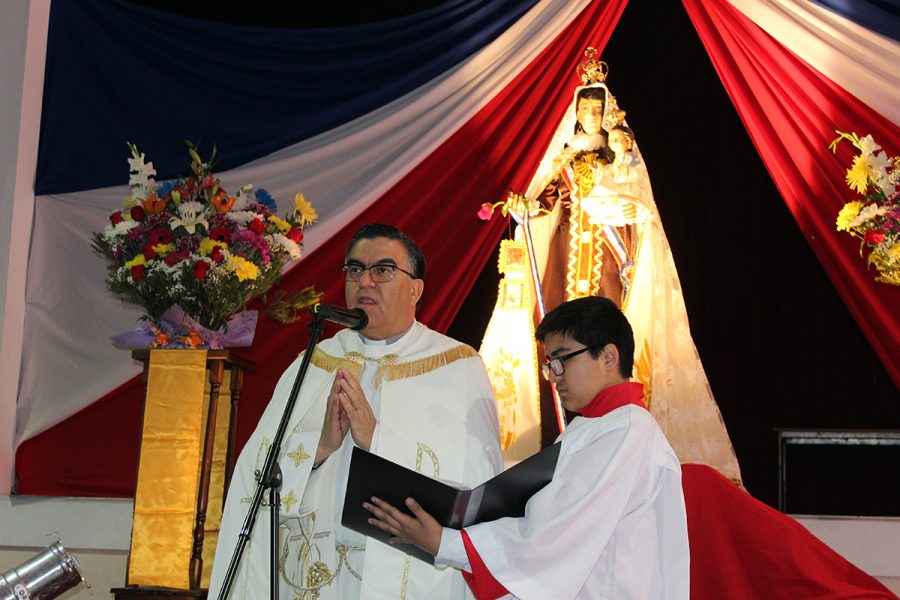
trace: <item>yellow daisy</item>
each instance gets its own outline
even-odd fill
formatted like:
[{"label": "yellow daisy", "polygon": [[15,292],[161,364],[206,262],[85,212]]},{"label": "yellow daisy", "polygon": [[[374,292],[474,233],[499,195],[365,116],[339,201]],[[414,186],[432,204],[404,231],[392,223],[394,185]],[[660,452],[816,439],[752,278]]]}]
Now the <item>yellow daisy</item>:
[{"label": "yellow daisy", "polygon": [[852,189],[861,194],[865,192],[868,186],[869,176],[870,169],[868,163],[863,155],[859,155],[854,158],[852,167],[846,171],[846,183]]},{"label": "yellow daisy", "polygon": [[278,217],[273,215],[268,216],[268,221],[274,224],[281,234],[287,234],[291,228],[291,224]]},{"label": "yellow daisy", "polygon": [[296,193],[294,201],[294,213],[295,217],[299,218],[299,224],[301,228],[316,221],[318,217],[316,210],[312,206],[305,198],[302,193]]},{"label": "yellow daisy", "polygon": [[124,266],[128,268],[133,268],[131,267],[142,265],[147,265],[147,260],[143,254],[138,254],[131,260],[126,262]]},{"label": "yellow daisy", "polygon": [[235,273],[239,281],[254,280],[259,276],[259,268],[251,262],[241,257],[231,255],[228,260],[228,269]]},{"label": "yellow daisy", "polygon": [[836,223],[837,231],[845,231],[849,230],[850,223],[856,218],[863,206],[863,203],[858,201],[854,201],[846,203],[839,213]]},{"label": "yellow daisy", "polygon": [[171,252],[175,252],[176,248],[174,244],[159,244],[154,246],[153,245],[153,249],[160,257],[164,257]]},{"label": "yellow daisy", "polygon": [[202,239],[199,245],[198,250],[201,256],[209,256],[213,251],[215,247],[227,248],[227,244],[223,242],[211,239],[207,237]]}]

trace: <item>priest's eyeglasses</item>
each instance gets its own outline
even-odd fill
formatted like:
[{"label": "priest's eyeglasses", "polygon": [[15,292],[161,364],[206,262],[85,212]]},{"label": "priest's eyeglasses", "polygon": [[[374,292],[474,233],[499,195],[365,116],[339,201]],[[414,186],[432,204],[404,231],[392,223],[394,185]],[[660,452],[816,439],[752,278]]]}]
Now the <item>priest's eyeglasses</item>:
[{"label": "priest's eyeglasses", "polygon": [[401,271],[409,276],[413,279],[417,279],[415,275],[391,263],[378,263],[368,266],[357,263],[346,263],[340,266],[344,273],[346,281],[357,282],[361,280],[365,272],[368,271],[372,280],[377,283],[385,283],[393,280],[397,271]]},{"label": "priest's eyeglasses", "polygon": [[553,358],[546,363],[540,364],[540,370],[543,377],[549,381],[551,372],[557,377],[562,376],[565,372],[565,367],[564,362],[591,349],[593,347],[585,347],[578,350]]}]

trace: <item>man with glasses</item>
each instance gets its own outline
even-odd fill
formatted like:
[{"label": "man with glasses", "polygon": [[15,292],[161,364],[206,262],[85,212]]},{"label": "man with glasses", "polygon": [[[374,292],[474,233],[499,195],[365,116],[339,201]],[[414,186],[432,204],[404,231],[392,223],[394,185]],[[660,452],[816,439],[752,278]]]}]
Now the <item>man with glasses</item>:
[{"label": "man with glasses", "polygon": [[374,523],[394,536],[392,543],[412,543],[436,556],[436,564],[460,568],[479,600],[511,595],[521,598],[622,598],[687,599],[689,595],[689,544],[679,462],[658,425],[643,403],[643,385],[630,382],[635,345],[631,325],[611,300],[592,296],[565,302],[549,313],[535,331],[549,361],[541,366],[542,374],[555,386],[566,409],[580,413],[560,436],[562,446],[553,480],[529,500],[522,518],[505,518],[457,530],[443,528],[412,499],[406,499],[413,518],[378,500],[366,506],[378,520]]},{"label": "man with glasses", "polygon": [[[345,329],[319,344],[314,353],[283,444],[279,567],[279,597],[292,599],[466,598],[466,583],[456,569],[440,570],[340,525],[351,451],[355,445],[425,474],[475,487],[502,470],[496,403],[484,365],[476,352],[470,347],[431,330],[414,319],[424,289],[425,259],[414,241],[393,226],[374,224],[363,226],[349,242],[342,267],[347,307],[365,310],[369,322],[360,332]],[[265,414],[242,452],[230,486],[208,597],[217,598],[255,484],[253,472],[261,468],[301,362],[299,357],[281,378]],[[228,597],[254,599],[269,596],[268,517],[263,510],[252,537]]]}]

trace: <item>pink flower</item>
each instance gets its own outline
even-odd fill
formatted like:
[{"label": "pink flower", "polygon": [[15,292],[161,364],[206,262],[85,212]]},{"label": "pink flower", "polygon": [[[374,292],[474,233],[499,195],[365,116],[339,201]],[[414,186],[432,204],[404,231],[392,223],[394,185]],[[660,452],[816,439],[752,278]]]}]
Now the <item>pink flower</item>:
[{"label": "pink flower", "polygon": [[885,238],[884,233],[874,230],[868,230],[865,235],[865,242],[871,244],[876,245],[881,243]]},{"label": "pink flower", "polygon": [[486,221],[491,219],[493,212],[493,206],[488,203],[484,203],[481,207],[477,214],[478,218]]}]

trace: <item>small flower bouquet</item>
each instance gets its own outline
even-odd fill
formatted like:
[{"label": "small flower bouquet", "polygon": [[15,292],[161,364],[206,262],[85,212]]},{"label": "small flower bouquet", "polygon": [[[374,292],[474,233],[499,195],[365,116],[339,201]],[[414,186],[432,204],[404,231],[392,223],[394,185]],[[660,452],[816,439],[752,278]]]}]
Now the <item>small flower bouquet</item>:
[{"label": "small flower bouquet", "polygon": [[889,157],[873,139],[870,135],[860,138],[856,134],[837,131],[839,136],[830,146],[833,152],[842,140],[850,141],[860,152],[854,159],[846,174],[846,181],[849,187],[865,198],[847,202],[837,216],[836,227],[838,231],[846,231],[860,239],[860,256],[867,254],[867,264],[875,268],[878,274],[875,280],[900,287],[900,193],[896,190],[900,180],[900,156]]},{"label": "small flower bouquet", "polygon": [[276,203],[264,189],[246,185],[231,195],[212,172],[216,152],[204,163],[193,144],[187,143],[191,161],[188,177],[156,183],[154,166],[130,143],[130,195],[123,209],[113,212],[105,229],[92,235],[92,249],[108,260],[106,283],[113,293],[128,302],[142,306],[150,325],[143,329],[143,336],[113,338],[119,343],[157,347],[222,347],[226,345],[250,345],[243,334],[243,341],[227,339],[227,331],[247,333],[245,307],[248,301],[266,292],[277,280],[286,262],[300,258],[304,227],[317,220],[317,213],[299,192],[295,197],[293,214],[281,218],[275,215]]}]

